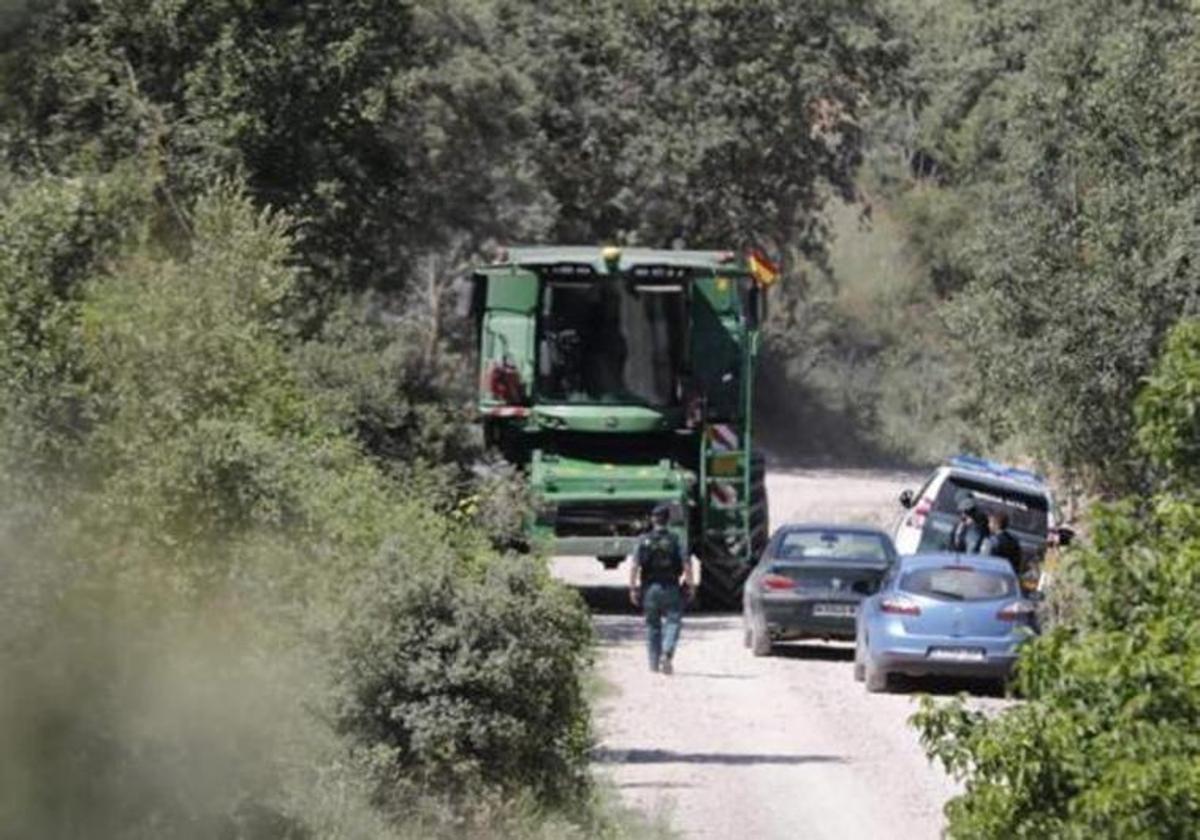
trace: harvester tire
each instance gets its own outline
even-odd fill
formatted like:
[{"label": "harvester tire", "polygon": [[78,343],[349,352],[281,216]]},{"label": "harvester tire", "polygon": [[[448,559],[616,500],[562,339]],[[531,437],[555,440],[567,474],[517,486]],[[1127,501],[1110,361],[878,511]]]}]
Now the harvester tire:
[{"label": "harvester tire", "polygon": [[701,568],[699,592],[701,606],[706,610],[723,611],[735,610],[740,606],[742,598],[742,585],[746,573],[739,574],[726,558],[724,563],[714,558],[701,560]]},{"label": "harvester tire", "polygon": [[767,518],[767,502],[764,459],[756,452],[753,459],[750,509],[753,513],[751,523],[751,562],[748,566],[744,557],[732,557],[721,551],[711,549],[701,556],[701,571],[700,590],[701,604],[705,609],[724,611],[738,609],[742,602],[744,582],[763,553],[769,540],[769,524]]}]

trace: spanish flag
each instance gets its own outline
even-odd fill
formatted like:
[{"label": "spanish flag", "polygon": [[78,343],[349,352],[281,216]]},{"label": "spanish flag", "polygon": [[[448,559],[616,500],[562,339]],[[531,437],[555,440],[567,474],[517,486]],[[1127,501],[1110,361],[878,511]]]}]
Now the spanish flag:
[{"label": "spanish flag", "polygon": [[759,285],[764,287],[772,285],[779,279],[780,273],[779,266],[767,257],[765,253],[759,248],[754,248],[749,251],[747,259],[749,271]]}]

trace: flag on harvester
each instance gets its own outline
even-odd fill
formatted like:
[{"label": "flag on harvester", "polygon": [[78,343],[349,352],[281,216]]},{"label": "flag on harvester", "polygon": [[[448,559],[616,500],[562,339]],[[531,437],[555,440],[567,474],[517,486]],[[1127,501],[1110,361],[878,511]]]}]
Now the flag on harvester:
[{"label": "flag on harvester", "polygon": [[769,286],[778,280],[780,273],[779,266],[767,257],[765,253],[759,248],[752,248],[748,255],[748,266],[751,274],[760,286]]}]

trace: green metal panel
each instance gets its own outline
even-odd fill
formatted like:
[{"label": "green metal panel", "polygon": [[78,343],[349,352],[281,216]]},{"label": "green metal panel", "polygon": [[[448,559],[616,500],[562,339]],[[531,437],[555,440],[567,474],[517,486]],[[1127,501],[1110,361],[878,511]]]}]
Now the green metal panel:
[{"label": "green metal panel", "polygon": [[736,313],[736,287],[737,275],[718,273],[712,276],[699,279],[694,285],[694,296],[697,302],[702,303],[710,310],[725,315],[732,315]]},{"label": "green metal panel", "polygon": [[660,431],[675,428],[681,421],[681,411],[669,409],[663,410],[640,406],[591,404],[583,405],[543,405],[535,406],[533,413],[534,422],[542,428],[592,432],[622,432],[627,433]]},{"label": "green metal panel", "polygon": [[[487,312],[483,320],[480,354],[480,366],[481,380],[490,367],[498,363],[507,363],[513,365],[519,373],[521,381],[527,394],[533,381],[534,363],[535,324],[532,314],[520,314],[500,309]],[[481,405],[491,405],[497,402],[481,385]]]},{"label": "green metal panel", "polygon": [[544,498],[579,500],[590,498],[608,498],[630,500],[675,500],[691,486],[690,472],[680,468],[665,459],[654,465],[625,465],[565,457],[543,456],[538,452],[532,464],[531,477],[533,488]]},{"label": "green metal panel", "polygon": [[[695,475],[664,458],[656,464],[631,465],[545,455],[540,450],[534,452],[530,466],[530,484],[538,505],[544,509],[574,502],[599,503],[614,502],[677,503],[684,506],[695,483]],[[553,525],[535,524],[532,531],[535,541],[549,544],[555,553],[577,555],[617,555],[630,553],[637,542],[637,537],[627,536],[555,537]],[[680,522],[672,527],[690,552],[687,522]]]},{"label": "green metal panel", "polygon": [[710,417],[732,419],[740,415],[741,384],[744,374],[741,344],[741,323],[737,317],[735,283],[731,278],[720,276],[715,278],[701,280],[695,284],[692,302],[691,346],[692,372],[695,386],[706,402],[707,411]]},{"label": "green metal panel", "polygon": [[505,310],[524,313],[532,313],[536,310],[538,298],[538,278],[535,273],[514,267],[487,272],[487,292],[486,305],[488,310]]}]

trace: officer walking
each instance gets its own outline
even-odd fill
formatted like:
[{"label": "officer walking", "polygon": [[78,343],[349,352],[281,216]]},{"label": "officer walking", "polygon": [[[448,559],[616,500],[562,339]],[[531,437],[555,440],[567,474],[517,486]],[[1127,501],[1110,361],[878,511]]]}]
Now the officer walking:
[{"label": "officer walking", "polygon": [[691,558],[685,557],[679,539],[668,528],[670,507],[660,503],[652,512],[652,528],[640,540],[634,554],[630,575],[630,598],[632,603],[643,608],[647,630],[647,646],[650,670],[668,675],[673,672],[673,657],[680,633],[685,599],[690,599],[693,587]]},{"label": "officer walking", "polygon": [[1016,537],[1008,530],[1009,520],[1008,514],[1002,511],[997,511],[990,514],[988,518],[991,534],[986,541],[983,549],[983,553],[1004,558],[1010,563],[1016,575],[1020,577],[1023,571],[1023,560],[1020,544]]},{"label": "officer walking", "polygon": [[952,532],[950,550],[959,553],[980,553],[989,535],[987,519],[973,494],[966,494],[959,499],[957,505],[959,520]]}]

